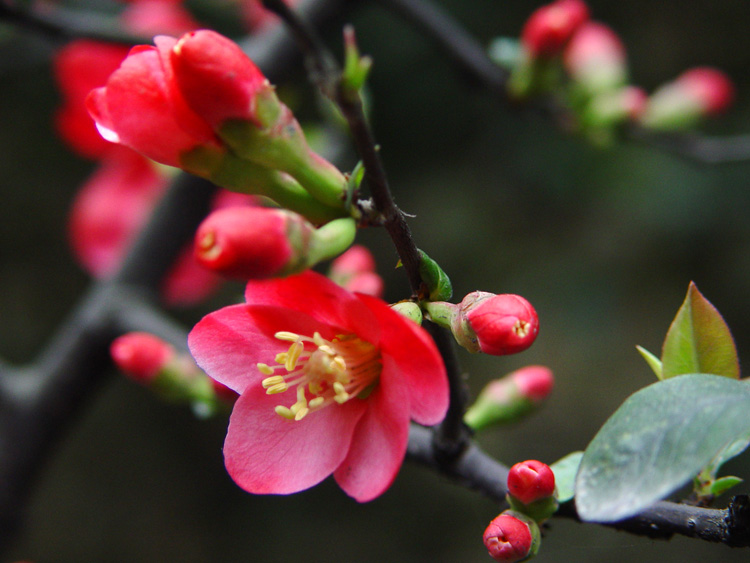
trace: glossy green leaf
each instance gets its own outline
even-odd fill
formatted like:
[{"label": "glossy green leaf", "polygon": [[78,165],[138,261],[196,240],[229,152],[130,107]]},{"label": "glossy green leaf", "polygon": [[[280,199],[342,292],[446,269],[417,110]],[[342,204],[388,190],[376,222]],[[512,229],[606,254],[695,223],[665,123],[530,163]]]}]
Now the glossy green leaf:
[{"label": "glossy green leaf", "polygon": [[750,383],[704,374],[691,374],[679,376],[652,384],[629,397],[601,428],[584,453],[576,481],[576,504],[579,516],[585,521],[612,522],[633,516],[691,480],[725,448],[750,431]]},{"label": "glossy green leaf", "polygon": [[655,373],[658,379],[663,379],[662,370],[662,364],[660,359],[653,354],[644,348],[640,346],[636,346],[637,350]]},{"label": "glossy green leaf", "polygon": [[685,299],[670,327],[663,345],[662,358],[662,375],[664,379],[687,373],[707,373],[739,379],[740,374],[738,358],[734,342],[728,327],[715,307],[699,292],[695,284],[691,282]]},{"label": "glossy green leaf", "polygon": [[550,465],[555,477],[556,495],[558,502],[563,503],[573,498],[575,493],[575,479],[583,453],[579,451],[571,453]]}]

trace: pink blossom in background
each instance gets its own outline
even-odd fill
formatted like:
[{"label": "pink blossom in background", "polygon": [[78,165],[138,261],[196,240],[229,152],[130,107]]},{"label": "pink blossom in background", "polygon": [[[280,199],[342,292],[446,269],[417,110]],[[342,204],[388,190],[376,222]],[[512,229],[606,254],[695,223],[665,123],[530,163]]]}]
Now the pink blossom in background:
[{"label": "pink blossom in background", "polygon": [[332,474],[344,491],[360,502],[369,501],[383,493],[393,481],[405,456],[410,419],[425,425],[437,424],[444,416],[448,405],[448,388],[444,365],[433,341],[422,328],[390,309],[385,302],[369,296],[350,293],[317,273],[309,271],[298,275],[266,281],[250,281],[246,291],[246,304],[229,306],[202,318],[189,335],[190,350],[200,367],[216,380],[241,394],[232,413],[223,450],[228,472],[238,485],[251,493],[290,494],[313,486]]}]

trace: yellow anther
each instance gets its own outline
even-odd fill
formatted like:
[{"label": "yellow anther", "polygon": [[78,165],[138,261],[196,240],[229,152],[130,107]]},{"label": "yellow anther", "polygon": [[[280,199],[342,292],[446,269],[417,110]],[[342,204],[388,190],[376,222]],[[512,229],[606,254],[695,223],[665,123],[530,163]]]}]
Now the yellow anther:
[{"label": "yellow anther", "polygon": [[326,344],[318,345],[318,349],[323,352],[331,356],[335,356],[335,350],[330,346]]},{"label": "yellow anther", "polygon": [[279,384],[284,382],[284,378],[281,376],[275,375],[277,376],[266,377],[268,378],[263,379],[262,384],[263,388],[268,389],[268,388]]},{"label": "yellow anther", "polygon": [[322,397],[317,397],[309,401],[309,407],[311,408],[315,408],[319,406],[323,403],[325,399]]},{"label": "yellow anther", "polygon": [[258,363],[257,368],[262,374],[267,375],[271,375],[274,373],[274,369],[266,364],[262,363]]},{"label": "yellow anther", "polygon": [[335,401],[339,404],[343,404],[349,400],[350,396],[348,393],[344,392],[343,393],[334,395],[334,401]]},{"label": "yellow anther", "polygon": [[304,350],[304,344],[298,340],[293,343],[290,347],[287,353],[287,356],[284,362],[284,366],[287,371],[292,371],[296,366],[298,360],[301,354]]},{"label": "yellow anther", "polygon": [[284,382],[268,387],[266,393],[269,394],[276,394],[285,392],[288,388],[288,385]]},{"label": "yellow anther", "polygon": [[275,413],[289,420],[294,420],[295,416],[289,409],[283,406],[280,405],[275,407]]},{"label": "yellow anther", "polygon": [[294,342],[300,339],[300,335],[291,332],[285,331],[280,331],[275,333],[274,337],[280,340]]},{"label": "yellow anther", "polygon": [[327,340],[323,339],[319,332],[315,332],[313,336],[313,342],[316,346],[320,347],[326,345],[327,345]]},{"label": "yellow anther", "polygon": [[305,405],[307,404],[307,400],[306,399],[304,386],[299,385],[297,388],[297,399],[298,403],[301,403]]},{"label": "yellow anther", "polygon": [[346,371],[347,365],[346,367],[346,362],[342,356],[336,356],[333,360],[333,362],[334,368],[343,373],[347,372]]},{"label": "yellow anther", "polygon": [[286,361],[288,356],[287,352],[281,352],[276,355],[274,359],[276,363],[280,364],[284,364]]},{"label": "yellow anther", "polygon": [[294,417],[294,421],[299,421],[303,418],[308,414],[309,410],[307,407],[304,407],[299,410],[296,413]]},{"label": "yellow anther", "polygon": [[346,393],[344,386],[341,382],[337,381],[333,383],[333,388],[336,394],[342,394]]}]

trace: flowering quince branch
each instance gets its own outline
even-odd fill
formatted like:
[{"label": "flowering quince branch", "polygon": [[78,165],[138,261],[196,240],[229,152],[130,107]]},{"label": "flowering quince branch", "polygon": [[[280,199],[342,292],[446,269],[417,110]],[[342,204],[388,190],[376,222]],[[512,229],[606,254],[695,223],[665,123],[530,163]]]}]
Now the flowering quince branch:
[{"label": "flowering quince branch", "polygon": [[[402,16],[436,42],[454,63],[477,83],[507,103],[519,104],[508,96],[508,85],[510,74],[491,60],[485,47],[476,40],[449,14],[429,0],[378,0],[383,4]],[[652,130],[633,124],[625,127],[624,134],[627,138],[647,144],[688,159],[709,164],[716,164],[746,161],[750,159],[750,135],[745,134],[730,136],[710,136],[689,131],[668,133]],[[545,114],[562,127],[566,126],[567,120],[564,108],[550,98],[543,98],[526,105],[527,109]]]}]

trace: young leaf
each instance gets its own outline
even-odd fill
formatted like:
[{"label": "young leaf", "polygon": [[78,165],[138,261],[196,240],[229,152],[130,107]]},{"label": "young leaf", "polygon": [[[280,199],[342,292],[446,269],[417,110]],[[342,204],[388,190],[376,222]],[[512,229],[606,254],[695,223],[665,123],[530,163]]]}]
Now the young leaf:
[{"label": "young leaf", "polygon": [[749,383],[705,374],[689,374],[654,383],[630,396],[601,428],[584,453],[576,481],[576,504],[579,516],[585,521],[614,522],[634,515],[688,482],[730,444],[750,430],[750,387]]},{"label": "young leaf", "polygon": [[711,487],[711,494],[715,496],[719,496],[730,489],[743,481],[743,479],[733,476],[725,476],[714,481]]},{"label": "young leaf", "polygon": [[644,348],[640,346],[636,346],[637,350],[655,373],[658,379],[663,379],[662,370],[662,364],[660,360],[653,354]]},{"label": "young leaf", "polygon": [[571,453],[550,465],[555,477],[556,495],[558,502],[563,503],[573,498],[575,493],[575,479],[583,453],[579,451]]},{"label": "young leaf", "polygon": [[687,373],[707,373],[739,379],[740,374],[738,358],[734,342],[728,327],[717,310],[698,290],[695,284],[691,282],[685,299],[670,327],[663,346],[662,357],[662,375],[664,379]]}]

